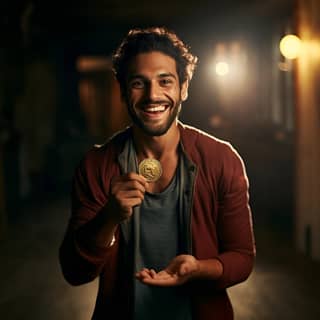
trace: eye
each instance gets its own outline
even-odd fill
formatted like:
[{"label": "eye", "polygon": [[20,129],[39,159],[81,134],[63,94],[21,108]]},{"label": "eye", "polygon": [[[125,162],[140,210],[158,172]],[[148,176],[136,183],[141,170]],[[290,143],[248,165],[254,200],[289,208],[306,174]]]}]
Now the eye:
[{"label": "eye", "polygon": [[171,86],[173,84],[173,80],[170,78],[162,78],[160,81],[161,86]]},{"label": "eye", "polygon": [[145,87],[145,84],[143,80],[139,79],[135,79],[131,81],[130,82],[129,84],[131,88],[137,89],[141,89]]}]

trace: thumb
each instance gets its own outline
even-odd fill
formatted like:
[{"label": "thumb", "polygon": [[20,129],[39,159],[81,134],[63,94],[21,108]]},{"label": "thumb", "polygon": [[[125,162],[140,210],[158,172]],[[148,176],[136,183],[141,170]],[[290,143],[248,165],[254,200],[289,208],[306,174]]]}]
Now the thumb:
[{"label": "thumb", "polygon": [[179,275],[181,276],[185,276],[189,271],[188,265],[187,262],[183,262],[180,266],[178,272]]}]

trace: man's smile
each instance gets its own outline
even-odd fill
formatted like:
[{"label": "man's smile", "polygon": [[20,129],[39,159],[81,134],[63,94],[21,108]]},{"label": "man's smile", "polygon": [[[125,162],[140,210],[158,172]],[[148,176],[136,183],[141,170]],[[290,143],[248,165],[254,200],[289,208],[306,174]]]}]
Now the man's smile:
[{"label": "man's smile", "polygon": [[166,110],[169,106],[170,105],[163,105],[153,106],[152,105],[145,107],[143,110],[143,111],[148,112],[162,112]]},{"label": "man's smile", "polygon": [[142,114],[150,118],[158,118],[165,114],[166,111],[170,109],[171,104],[168,102],[164,103],[158,104],[146,104],[140,109],[142,112]]}]

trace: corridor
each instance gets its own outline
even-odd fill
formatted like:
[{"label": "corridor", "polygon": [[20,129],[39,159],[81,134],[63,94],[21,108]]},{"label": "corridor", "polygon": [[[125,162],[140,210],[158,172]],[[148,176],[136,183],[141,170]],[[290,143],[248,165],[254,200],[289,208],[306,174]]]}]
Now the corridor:
[{"label": "corridor", "polygon": [[[61,274],[58,262],[58,250],[69,215],[69,200],[64,198],[45,200],[40,204],[31,204],[27,205],[16,220],[11,223],[8,237],[5,242],[0,244],[0,271],[2,275],[0,282],[0,319],[5,320],[51,320],[55,319],[64,320],[86,320],[90,319],[94,303],[97,286],[96,282],[78,287],[73,287],[67,284]],[[256,230],[257,252],[257,261],[254,271],[248,280],[244,283],[229,289],[235,310],[236,320],[299,320],[303,319],[314,320],[320,319],[320,309],[319,305],[320,297],[320,264],[295,253],[289,244],[289,239],[283,236],[271,233],[266,230]]]}]

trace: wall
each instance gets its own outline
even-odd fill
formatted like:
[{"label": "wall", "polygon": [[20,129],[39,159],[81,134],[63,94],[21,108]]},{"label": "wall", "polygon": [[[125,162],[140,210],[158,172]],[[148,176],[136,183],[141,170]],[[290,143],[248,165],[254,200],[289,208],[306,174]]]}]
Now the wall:
[{"label": "wall", "polygon": [[298,34],[303,42],[302,54],[298,59],[296,63],[297,71],[296,83],[297,87],[297,117],[296,164],[296,243],[299,250],[311,256],[315,259],[320,260],[320,140],[320,58],[320,2],[316,0],[299,0],[299,4],[297,14],[297,28]]}]

